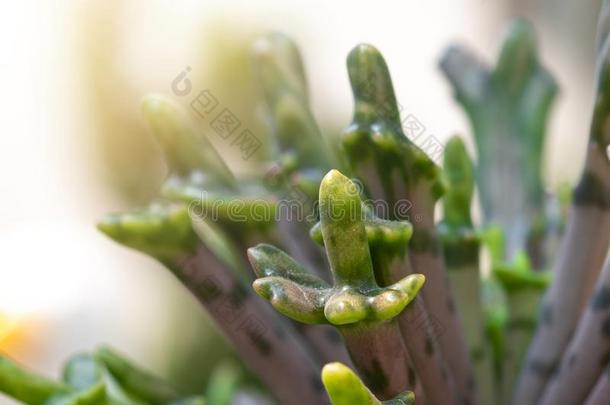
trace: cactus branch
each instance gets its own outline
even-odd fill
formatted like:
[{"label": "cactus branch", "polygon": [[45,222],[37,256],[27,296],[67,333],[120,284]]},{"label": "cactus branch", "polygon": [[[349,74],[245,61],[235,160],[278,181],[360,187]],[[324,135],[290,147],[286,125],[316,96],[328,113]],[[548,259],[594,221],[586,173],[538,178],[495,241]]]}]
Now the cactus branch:
[{"label": "cactus branch", "polygon": [[571,404],[583,403],[601,375],[609,360],[610,346],[610,261],[607,260],[599,279],[594,292],[562,357],[554,376],[547,385],[539,403],[543,405],[562,403]]},{"label": "cactus branch", "polygon": [[320,203],[321,229],[333,277],[333,286],[305,271],[301,266],[278,249],[268,246],[260,246],[250,249],[249,253],[256,272],[267,276],[254,281],[253,288],[280,312],[297,320],[310,323],[329,323],[336,326],[342,334],[351,357],[367,384],[375,394],[384,399],[391,398],[416,382],[409,380],[409,358],[394,319],[413,299],[424,282],[422,275],[411,275],[385,288],[380,288],[375,281],[366,233],[362,218],[361,201],[356,187],[352,182],[336,170],[332,170],[322,180],[319,197]]},{"label": "cactus branch", "polygon": [[455,378],[459,394],[475,404],[479,402],[478,395],[472,386],[472,370],[459,320],[453,308],[453,296],[447,281],[434,222],[434,204],[444,191],[440,170],[432,160],[409,140],[402,131],[399,113],[388,69],[379,51],[372,46],[363,44],[356,47],[348,57],[348,70],[355,102],[353,122],[343,133],[342,144],[355,175],[362,181],[370,197],[386,201],[392,209],[388,219],[405,219],[396,214],[407,203],[411,204],[408,213],[414,219],[410,258],[414,270],[423,273],[428,281],[422,292],[426,307],[430,313],[443,327],[444,332],[439,338],[441,349]]},{"label": "cactus branch", "polygon": [[470,212],[474,187],[473,165],[461,138],[455,136],[447,142],[443,159],[443,168],[447,186],[446,192],[442,199],[443,219],[437,227],[443,244],[443,250],[448,276],[455,294],[457,310],[462,321],[466,341],[474,367],[475,377],[483,403],[490,404],[498,401],[492,365],[491,349],[485,339],[485,320],[481,300],[481,278],[479,262],[480,239],[474,229]]},{"label": "cactus branch", "polygon": [[[515,403],[528,405],[536,403],[542,393],[545,385],[554,371],[574,329],[583,306],[590,294],[592,287],[602,265],[610,240],[610,191],[610,166],[606,150],[610,141],[607,125],[610,109],[610,39],[606,36],[600,39],[597,66],[597,87],[589,137],[589,142],[585,164],[579,183],[575,189],[573,202],[565,236],[553,270],[554,278],[543,299],[542,312],[537,330],[532,340],[516,391],[514,399]],[[605,26],[608,13],[603,11],[599,27]]]},{"label": "cactus branch", "polygon": [[[153,211],[108,217],[98,225],[101,230],[116,241],[151,255],[167,266],[203,305],[247,365],[254,371],[281,402],[309,404],[314,403],[325,403],[323,392],[311,381],[317,369],[303,343],[295,332],[282,323],[249,289],[243,276],[224,262],[206,245],[202,243],[186,208],[182,206],[158,207]],[[205,229],[205,233],[212,233],[212,229]]]}]

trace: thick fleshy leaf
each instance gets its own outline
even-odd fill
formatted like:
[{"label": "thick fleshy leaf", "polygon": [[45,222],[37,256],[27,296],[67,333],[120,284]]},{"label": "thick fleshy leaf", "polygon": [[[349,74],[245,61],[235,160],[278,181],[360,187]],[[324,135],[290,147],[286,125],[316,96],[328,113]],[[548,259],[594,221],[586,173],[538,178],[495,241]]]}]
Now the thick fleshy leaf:
[{"label": "thick fleshy leaf", "polygon": [[[87,388],[73,393],[54,397],[49,401],[44,404],[47,405],[105,405],[114,404],[118,405],[118,403],[110,401],[106,393],[106,385],[101,381]],[[128,405],[132,404],[124,404]]]},{"label": "thick fleshy leaf", "polygon": [[377,290],[365,295],[352,289],[348,289],[342,290],[331,296],[328,300],[325,307],[325,315],[329,322],[335,325],[341,325],[350,324],[365,320],[376,321],[382,321],[391,319],[397,316],[415,297],[420,288],[422,287],[425,279],[423,275],[418,274],[408,276],[396,283],[385,288],[378,288]]},{"label": "thick fleshy leaf", "polygon": [[164,404],[170,401],[180,398],[178,390],[159,378],[137,367],[117,352],[109,347],[102,347],[95,351],[95,358],[106,367],[113,377],[125,390],[151,404]]},{"label": "thick fleshy leaf", "polygon": [[251,264],[257,277],[261,278],[273,276],[285,278],[311,288],[322,289],[326,289],[330,288],[328,283],[313,275],[286,253],[279,249],[271,245],[265,244],[260,244],[255,247],[248,249],[248,256]]},{"label": "thick fleshy leaf", "polygon": [[185,206],[177,205],[152,205],[146,209],[131,213],[106,215],[98,224],[98,229],[117,242],[148,254],[162,261],[174,260],[194,252],[198,239],[192,225],[188,210]]},{"label": "thick fleshy leaf", "polygon": [[74,391],[72,388],[64,384],[55,382],[27,370],[5,357],[0,356],[0,392],[28,405],[43,405],[55,395],[60,395],[69,393]]},{"label": "thick fleshy leaf", "polygon": [[322,289],[300,284],[287,278],[273,276],[260,278],[254,281],[253,286],[258,295],[270,302],[277,311],[290,318],[303,323],[312,324],[327,323],[326,319],[324,315],[324,308],[326,299],[330,289]]}]

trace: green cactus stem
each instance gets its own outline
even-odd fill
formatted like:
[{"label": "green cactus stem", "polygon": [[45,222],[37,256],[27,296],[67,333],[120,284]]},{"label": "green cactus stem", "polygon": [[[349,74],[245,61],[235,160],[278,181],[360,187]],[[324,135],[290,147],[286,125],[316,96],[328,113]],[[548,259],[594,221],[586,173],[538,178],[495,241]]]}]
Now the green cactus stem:
[{"label": "green cactus stem", "polygon": [[473,372],[460,323],[455,311],[454,299],[445,272],[440,243],[434,223],[434,204],[445,190],[438,166],[404,134],[388,68],[379,51],[370,45],[363,44],[356,47],[348,57],[347,65],[355,103],[353,120],[342,136],[342,146],[356,177],[362,180],[369,197],[387,202],[390,208],[387,219],[402,220],[407,216],[412,219],[414,229],[409,258],[414,270],[425,275],[427,282],[422,292],[425,305],[431,316],[443,326],[443,332],[439,337],[441,349],[454,376],[459,395],[474,404],[480,403],[478,393],[472,388]]},{"label": "green cactus stem", "polygon": [[589,297],[606,255],[610,238],[610,165],[608,159],[607,148],[610,142],[606,128],[610,112],[610,38],[605,28],[609,17],[607,4],[605,4],[600,17],[599,28],[595,100],[590,129],[587,153],[585,164],[580,180],[573,193],[573,200],[566,232],[552,271],[554,277],[543,299],[541,316],[519,379],[514,398],[515,403],[526,405],[537,403],[547,382],[555,370],[577,324],[579,316]]},{"label": "green cactus stem", "polygon": [[332,405],[413,405],[415,402],[415,393],[408,391],[400,394],[395,398],[385,401],[381,401],[367,388],[359,377],[348,367],[340,363],[335,362],[326,365],[322,370],[322,381],[331,400]]},{"label": "green cactus stem", "polygon": [[491,356],[491,350],[485,339],[485,320],[481,300],[481,277],[479,263],[480,238],[474,230],[470,212],[474,187],[473,165],[461,138],[455,136],[446,143],[443,161],[443,166],[447,187],[446,192],[442,199],[443,219],[437,227],[443,244],[443,250],[448,276],[455,294],[457,310],[462,321],[466,341],[474,367],[475,375],[483,403],[489,404],[498,402]]},{"label": "green cactus stem", "polygon": [[[220,249],[214,245],[224,245],[220,234],[200,221],[194,223],[185,206],[170,205],[153,207],[146,211],[119,215],[110,215],[99,223],[100,230],[119,243],[143,252],[159,260],[193,293],[214,320],[247,365],[282,403],[297,403],[302,404],[323,403],[327,401],[320,386],[315,384],[318,367],[313,361],[313,357],[294,330],[280,320],[247,286],[247,280],[242,273],[226,263],[215,252]],[[199,235],[207,241],[215,240],[215,244],[203,242]]]},{"label": "green cactus stem", "polygon": [[379,287],[375,280],[365,228],[362,219],[361,201],[356,185],[336,170],[332,170],[322,180],[319,197],[322,234],[333,277],[333,286],[311,274],[289,256],[273,246],[261,245],[249,250],[250,259],[257,275],[261,277],[254,282],[253,286],[257,293],[270,302],[277,311],[291,318],[304,323],[329,324],[336,326],[342,334],[353,362],[369,387],[382,399],[389,399],[415,384],[413,371],[397,325],[394,319],[413,299],[423,284],[425,278],[420,275],[411,275],[385,288]]},{"label": "green cactus stem", "polygon": [[[425,393],[427,404],[452,404],[458,398],[453,377],[447,367],[437,342],[438,336],[442,331],[441,325],[434,324],[427,311],[421,297],[416,297],[398,317],[398,321],[402,336]],[[407,221],[394,221],[384,220],[376,216],[373,207],[363,204],[364,223],[377,283],[383,287],[387,286],[411,273],[411,270],[407,255],[407,246],[412,234],[412,225]],[[322,245],[324,244],[320,222],[312,228],[311,233],[312,238]]]},{"label": "green cactus stem", "polygon": [[471,123],[478,152],[477,177],[485,224],[499,223],[507,232],[507,260],[511,260],[517,251],[530,248],[530,256],[536,268],[542,268],[545,262],[543,246],[534,241],[535,230],[529,225],[544,222],[544,190],[541,177],[543,149],[548,115],[558,89],[553,78],[538,59],[533,29],[529,23],[522,19],[515,19],[509,27],[495,66],[491,68],[478,61],[467,49],[459,46],[450,47],[443,57],[440,66],[454,88],[455,96],[464,109]]},{"label": "green cactus stem", "polygon": [[556,374],[548,383],[540,400],[540,405],[549,405],[561,403],[570,404],[579,404],[584,402],[607,366],[610,358],[610,262],[607,261],[595,287],[594,291],[580,319],[577,327],[559,363]]}]

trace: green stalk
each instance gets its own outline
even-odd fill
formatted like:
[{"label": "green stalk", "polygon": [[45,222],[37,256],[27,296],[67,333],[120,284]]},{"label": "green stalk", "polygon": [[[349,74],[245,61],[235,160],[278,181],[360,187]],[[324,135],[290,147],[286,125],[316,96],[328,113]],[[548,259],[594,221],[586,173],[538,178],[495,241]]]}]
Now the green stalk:
[{"label": "green stalk", "polygon": [[443,333],[438,337],[442,352],[454,376],[459,395],[465,400],[473,404],[479,404],[479,396],[472,384],[473,372],[460,323],[453,305],[454,299],[445,272],[439,239],[434,224],[434,205],[444,190],[439,169],[429,157],[409,140],[402,131],[399,113],[388,69],[382,56],[373,46],[363,44],[355,48],[348,57],[348,69],[355,103],[353,120],[342,136],[342,145],[354,173],[363,183],[369,196],[374,199],[386,201],[390,208],[389,219],[400,220],[405,218],[405,213],[412,219],[414,231],[411,246],[410,260],[414,270],[425,275],[427,282],[422,294],[426,306],[431,316],[443,326]]},{"label": "green stalk", "polygon": [[[148,254],[160,261],[187,287],[205,308],[234,347],[248,367],[253,370],[270,391],[280,402],[300,404],[323,403],[327,401],[321,388],[312,383],[312,376],[317,375],[318,368],[300,338],[257,298],[248,287],[246,277],[221,259],[215,246],[223,245],[220,234],[216,234],[211,228],[199,228],[206,224],[193,222],[185,206],[157,206],[143,212],[109,216],[99,224],[99,229],[118,242]],[[199,235],[204,239],[207,243],[202,242]]]},{"label": "green stalk", "polygon": [[547,383],[557,367],[590,294],[603,263],[610,241],[610,175],[610,165],[607,154],[607,148],[610,143],[606,127],[610,112],[610,42],[606,27],[610,17],[606,3],[600,14],[596,80],[595,103],[591,122],[586,160],[582,175],[573,195],[573,201],[565,236],[552,272],[553,280],[544,296],[540,320],[534,336],[519,380],[514,398],[514,403],[532,405],[537,403]]},{"label": "green stalk", "polygon": [[534,32],[530,24],[522,19],[516,19],[510,24],[495,66],[491,68],[478,61],[468,50],[458,46],[451,47],[445,54],[441,62],[441,68],[454,88],[455,96],[464,109],[471,123],[478,152],[477,181],[486,225],[499,223],[506,232],[508,259],[512,260],[517,251],[529,249],[528,253],[536,269],[544,267],[547,259],[542,238],[536,238],[540,230],[538,224],[545,224],[544,202],[545,196],[542,181],[542,160],[547,118],[557,91],[557,86],[553,78],[538,60]]},{"label": "green stalk", "polygon": [[385,288],[381,288],[375,281],[358,190],[352,182],[336,170],[332,170],[322,180],[319,197],[322,234],[333,277],[332,286],[305,270],[289,256],[278,249],[268,245],[260,245],[249,250],[251,261],[257,275],[265,276],[255,281],[253,286],[257,293],[270,302],[279,312],[300,322],[331,324],[338,328],[343,336],[352,360],[366,383],[379,398],[390,399],[413,385],[415,381],[409,379],[410,361],[395,319],[413,299],[423,284],[424,278],[420,275],[411,275]]},{"label": "green stalk", "polygon": [[447,191],[442,199],[443,207],[443,219],[438,227],[442,239],[444,256],[448,275],[456,300],[457,310],[461,319],[466,341],[474,367],[475,377],[484,405],[498,402],[492,364],[491,351],[485,339],[485,320],[481,300],[482,289],[479,262],[480,240],[474,229],[470,213],[474,184],[473,166],[462,140],[457,136],[450,139],[445,148],[443,167],[447,183]]}]

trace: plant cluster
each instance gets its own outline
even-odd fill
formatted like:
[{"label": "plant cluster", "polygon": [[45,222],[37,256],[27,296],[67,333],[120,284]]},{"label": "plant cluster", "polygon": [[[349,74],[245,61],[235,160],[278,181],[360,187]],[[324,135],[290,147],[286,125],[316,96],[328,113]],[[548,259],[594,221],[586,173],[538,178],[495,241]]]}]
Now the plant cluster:
[{"label": "plant cluster", "polygon": [[[463,140],[456,135],[445,146],[441,168],[405,132],[386,61],[375,47],[363,43],[353,48],[346,61],[354,102],[353,120],[338,137],[322,135],[311,111],[304,67],[296,45],[284,35],[272,34],[255,43],[252,55],[273,142],[259,172],[236,177],[206,137],[197,131],[174,103],[160,96],[148,96],[143,103],[144,115],[163,149],[170,171],[157,199],[141,210],[107,216],[97,224],[100,230],[116,241],[158,259],[195,296],[269,395],[282,404],[432,404],[603,404],[610,396],[610,264],[604,265],[610,239],[610,170],[607,149],[610,139],[610,41],[607,30],[610,11],[604,7],[601,13],[594,103],[584,171],[570,198],[545,190],[541,167],[548,117],[558,87],[539,59],[532,25],[521,19],[511,22],[494,66],[487,66],[463,46],[451,46],[439,64],[471,123],[478,158],[472,163]],[[68,361],[62,384],[29,375],[6,360],[0,363],[0,389],[28,404],[93,404],[103,392],[108,403],[200,403],[203,399],[182,399],[163,383],[134,368],[107,348],[90,355]],[[288,196],[301,195],[299,207],[307,210],[307,219],[289,220],[282,213]],[[482,219],[478,224],[471,217],[475,188],[481,203]]]}]

